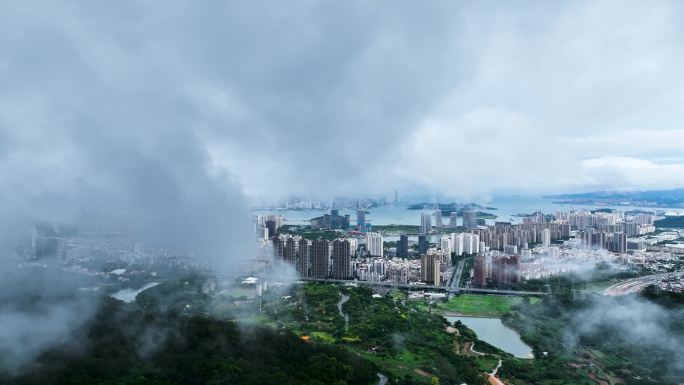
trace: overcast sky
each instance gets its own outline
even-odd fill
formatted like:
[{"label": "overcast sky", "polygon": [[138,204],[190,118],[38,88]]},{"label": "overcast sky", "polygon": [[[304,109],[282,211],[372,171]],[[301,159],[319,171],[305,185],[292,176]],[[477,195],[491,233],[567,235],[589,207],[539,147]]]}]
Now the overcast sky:
[{"label": "overcast sky", "polygon": [[[652,189],[684,187],[684,17],[681,2],[650,1],[498,2],[350,2],[282,1],[44,2],[20,1],[2,3],[0,17],[0,185],[7,207],[54,205],[56,195],[65,199],[60,208],[112,199],[125,202],[127,208],[181,201],[195,202],[198,196],[224,194],[235,201],[256,196],[288,195],[391,194],[393,190],[434,192],[464,198],[499,193],[575,192],[602,189]],[[140,197],[171,190],[178,192],[165,203]]]}]

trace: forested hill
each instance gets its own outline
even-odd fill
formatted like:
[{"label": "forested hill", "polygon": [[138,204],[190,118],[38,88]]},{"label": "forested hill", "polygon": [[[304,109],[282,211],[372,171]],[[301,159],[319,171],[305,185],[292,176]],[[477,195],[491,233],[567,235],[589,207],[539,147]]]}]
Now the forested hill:
[{"label": "forested hill", "polygon": [[338,348],[314,343],[306,343],[290,332],[277,332],[269,328],[257,327],[246,330],[232,322],[160,312],[146,313],[136,310],[126,310],[124,303],[106,298],[97,316],[81,330],[71,343],[47,351],[29,368],[16,378],[0,373],[0,384],[80,384],[84,385],[101,384],[121,385],[134,384],[164,385],[235,384],[255,385],[272,384],[335,384],[371,384],[377,381],[375,365]]}]

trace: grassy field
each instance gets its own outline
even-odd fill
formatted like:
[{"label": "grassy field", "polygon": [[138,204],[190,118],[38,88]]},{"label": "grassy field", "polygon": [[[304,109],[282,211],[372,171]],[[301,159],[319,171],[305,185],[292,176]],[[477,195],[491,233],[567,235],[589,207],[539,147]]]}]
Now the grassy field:
[{"label": "grassy field", "polygon": [[[439,303],[436,307],[437,310],[448,312],[460,313],[464,315],[477,316],[498,317],[509,311],[513,305],[520,303],[522,301],[522,297],[491,295],[484,295],[464,294],[456,297],[445,303]],[[530,298],[531,302],[535,302],[539,300],[538,298]]]},{"label": "grassy field", "polygon": [[419,356],[407,350],[404,350],[395,356],[377,355],[371,354],[365,351],[357,351],[357,354],[379,365],[383,372],[395,378],[410,378],[412,383],[419,384],[430,384],[431,376],[425,376],[426,372],[420,372],[421,368],[429,363],[421,362]]},{"label": "grassy field", "polygon": [[597,282],[588,283],[584,289],[582,290],[589,292],[597,293],[598,294],[602,294],[605,289],[616,283],[617,283],[621,281],[616,279],[617,280],[613,280]]}]

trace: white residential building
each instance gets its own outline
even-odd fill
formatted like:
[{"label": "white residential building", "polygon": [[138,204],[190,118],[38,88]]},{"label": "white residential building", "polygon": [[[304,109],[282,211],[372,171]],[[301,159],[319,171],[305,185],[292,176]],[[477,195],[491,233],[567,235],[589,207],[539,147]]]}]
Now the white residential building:
[{"label": "white residential building", "polygon": [[421,224],[420,233],[423,234],[427,234],[431,232],[432,230],[431,219],[431,215],[425,212],[421,213]]},{"label": "white residential building", "polygon": [[368,232],[370,233],[366,233],[366,248],[371,256],[382,257],[384,256],[383,249],[383,238],[381,234],[373,232]]}]

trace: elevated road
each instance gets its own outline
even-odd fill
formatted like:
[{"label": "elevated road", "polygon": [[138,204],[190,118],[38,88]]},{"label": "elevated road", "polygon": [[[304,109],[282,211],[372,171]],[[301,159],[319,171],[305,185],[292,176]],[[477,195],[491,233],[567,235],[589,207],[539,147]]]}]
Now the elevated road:
[{"label": "elevated road", "polygon": [[617,283],[605,289],[603,293],[606,296],[619,296],[627,294],[639,292],[649,285],[658,283],[664,278],[671,276],[676,276],[680,277],[684,276],[684,272],[667,272],[669,273],[664,273],[644,276],[630,279]]},{"label": "elevated road", "polygon": [[375,286],[413,290],[443,291],[449,293],[464,293],[487,294],[511,295],[528,296],[537,296],[546,295],[547,292],[510,290],[498,289],[466,288],[455,286],[416,285],[414,284],[402,284],[391,282],[376,282],[353,280],[349,280],[324,278],[300,278],[299,281],[309,281],[325,283],[346,284],[355,284],[363,286]]},{"label": "elevated road", "polygon": [[447,286],[454,288],[458,286],[461,280],[461,277],[463,272],[465,261],[461,260],[458,264],[450,278],[450,280]]}]

